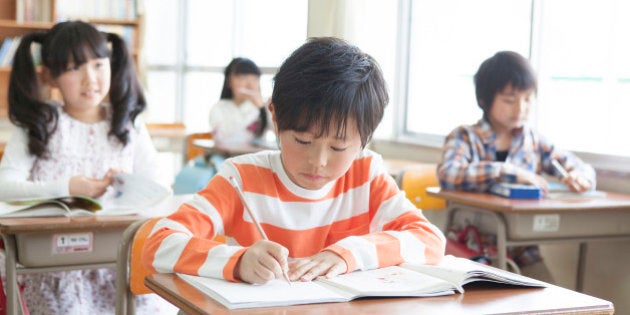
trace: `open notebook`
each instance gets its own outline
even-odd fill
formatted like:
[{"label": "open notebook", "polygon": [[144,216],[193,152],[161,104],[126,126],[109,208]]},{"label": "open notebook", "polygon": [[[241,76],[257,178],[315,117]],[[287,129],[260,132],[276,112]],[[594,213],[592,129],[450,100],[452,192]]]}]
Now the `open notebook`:
[{"label": "open notebook", "polygon": [[54,198],[42,198],[15,200],[0,202],[0,217],[33,217],[56,216],[83,216],[106,215],[125,215],[137,213],[148,207],[156,204],[168,197],[171,193],[169,189],[150,179],[136,174],[115,174],[114,183],[111,188],[112,192],[104,199],[96,199],[84,196],[70,196]]},{"label": "open notebook", "polygon": [[283,280],[274,280],[262,285],[229,282],[224,280],[188,275],[178,274],[182,279],[230,309],[336,302],[344,302],[363,297],[424,297],[446,295],[464,291],[463,286],[468,283],[478,281],[488,281],[520,286],[545,287],[544,283],[536,280],[461,258],[446,256],[439,266],[431,266],[407,264],[366,271],[359,271],[330,278],[321,277],[311,282],[293,282],[289,284]]}]

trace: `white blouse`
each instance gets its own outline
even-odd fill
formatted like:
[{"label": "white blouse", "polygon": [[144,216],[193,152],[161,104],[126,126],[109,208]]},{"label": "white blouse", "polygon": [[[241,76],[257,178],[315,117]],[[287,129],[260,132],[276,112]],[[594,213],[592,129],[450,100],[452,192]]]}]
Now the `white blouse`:
[{"label": "white blouse", "polygon": [[[257,120],[260,114],[260,110],[257,106],[250,102],[246,101],[239,105],[235,104],[232,99],[222,99],[213,105],[210,112],[210,125],[213,135],[213,139],[217,142],[235,144],[250,144],[255,138],[254,133],[247,128]],[[267,127],[271,127],[270,118]],[[272,116],[268,113],[268,118]]]},{"label": "white blouse", "polygon": [[117,169],[129,173],[138,173],[158,181],[157,154],[145,125],[136,119],[136,128],[129,127],[129,142],[125,147],[114,137],[109,137],[110,124],[109,120],[93,123],[85,123],[77,120],[67,114],[59,107],[59,116],[57,128],[52,135],[47,146],[50,154],[48,159],[38,158],[28,152],[28,132],[22,128],[15,128],[5,148],[5,152],[0,165],[0,200],[43,197],[59,197],[69,195],[69,181],[72,176],[81,175],[101,179],[109,169]]}]

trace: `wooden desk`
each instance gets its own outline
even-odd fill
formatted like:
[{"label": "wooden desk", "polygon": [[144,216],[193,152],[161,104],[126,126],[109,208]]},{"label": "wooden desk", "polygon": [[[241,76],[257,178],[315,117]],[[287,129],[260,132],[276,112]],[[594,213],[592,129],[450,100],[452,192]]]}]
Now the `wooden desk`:
[{"label": "wooden desk", "polygon": [[508,246],[526,245],[565,242],[579,243],[578,271],[576,278],[576,289],[582,292],[587,245],[587,241],[630,240],[630,196],[622,194],[607,192],[605,197],[586,199],[541,199],[537,200],[517,199],[510,199],[483,193],[441,190],[437,187],[427,188],[427,194],[447,200],[447,228],[457,222],[469,222],[478,226],[482,231],[497,234],[497,267],[506,269],[506,255]]},{"label": "wooden desk", "polygon": [[279,314],[286,315],[297,314],[301,315],[308,314],[389,314],[393,315],[400,314],[508,314],[523,313],[548,314],[614,314],[614,308],[611,302],[551,285],[547,288],[518,288],[477,285],[466,287],[466,293],[438,297],[416,298],[394,298],[360,299],[345,303],[330,303],[231,310],[226,308],[173,274],[156,274],[145,278],[145,285],[156,293],[188,314]]},{"label": "wooden desk", "polygon": [[271,147],[263,146],[259,146],[252,144],[245,143],[235,144],[229,144],[217,142],[211,139],[196,139],[192,142],[195,147],[203,149],[207,153],[218,153],[223,154],[227,156],[233,156],[250,153],[253,153],[267,149],[278,149]]},{"label": "wooden desk", "polygon": [[185,141],[187,135],[185,125],[182,123],[147,123],[146,126],[155,146],[158,151],[181,153],[184,147]]},{"label": "wooden desk", "polygon": [[[134,222],[143,218],[166,215],[172,213],[184,202],[190,199],[193,195],[173,195],[159,203],[141,211],[137,215],[86,217],[44,217],[0,218],[0,234],[4,243],[5,251],[7,314],[18,314],[19,304],[17,300],[18,293],[17,280],[17,274],[72,270],[106,268],[116,266],[117,255],[119,242],[125,229]],[[90,239],[92,246],[74,247],[75,251],[71,252],[72,247],[55,247],[54,241],[70,235],[79,235]],[[57,250],[62,248],[68,251]]]},{"label": "wooden desk", "polygon": [[[22,274],[55,271],[102,268],[109,267],[115,267],[116,255],[116,250],[120,236],[126,227],[141,217],[135,215],[127,216],[87,217],[5,218],[0,219],[0,233],[4,243],[6,276],[7,314],[18,314],[19,305],[18,300],[17,274]],[[54,242],[77,235],[83,238],[80,245],[55,247]],[[30,251],[21,250],[26,246],[30,247]],[[91,245],[84,245],[87,241]]]}]

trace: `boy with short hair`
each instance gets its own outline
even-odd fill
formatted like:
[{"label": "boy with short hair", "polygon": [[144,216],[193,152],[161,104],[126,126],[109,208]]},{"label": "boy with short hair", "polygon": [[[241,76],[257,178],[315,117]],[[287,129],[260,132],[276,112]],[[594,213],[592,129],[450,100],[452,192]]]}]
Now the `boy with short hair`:
[{"label": "boy with short hair", "polygon": [[526,124],[530,108],[537,91],[537,82],[535,74],[527,59],[514,52],[502,50],[482,63],[474,77],[475,88],[478,106],[483,110],[483,117],[474,125],[457,127],[447,137],[444,144],[441,161],[438,166],[437,173],[442,188],[447,189],[487,192],[493,184],[500,182],[513,182],[536,185],[546,191],[549,183],[540,175],[544,173],[555,176],[562,176],[552,165],[552,159],[557,160],[570,174],[561,180],[573,191],[581,192],[595,188],[596,183],[594,169],[570,152],[559,150],[548,140]]},{"label": "boy with short hair", "polygon": [[[143,254],[144,266],[158,272],[175,272],[255,283],[264,283],[282,276],[286,270],[291,281],[309,281],[318,276],[333,276],[354,271],[378,268],[407,262],[437,264],[444,254],[445,240],[440,230],[428,221],[398,188],[383,166],[381,156],[365,148],[382,117],[389,99],[382,73],[375,60],[355,47],[335,38],[313,38],[299,48],[283,64],[276,75],[270,110],[281,151],[267,151],[236,157],[226,161],[207,187],[196,194],[192,200],[182,205],[177,212],[159,221],[147,241]],[[229,181],[233,176],[242,187],[256,217],[269,239],[263,240]],[[223,244],[212,240],[218,234],[226,235],[227,243]]]},{"label": "boy with short hair", "polygon": [[[487,192],[493,184],[501,182],[532,184],[547,192],[548,184],[542,173],[557,176],[562,176],[552,165],[552,160],[557,160],[569,173],[560,180],[572,191],[581,192],[595,188],[595,170],[570,152],[559,150],[548,140],[525,123],[537,90],[537,80],[529,61],[517,53],[509,51],[501,51],[483,62],[474,77],[475,88],[478,106],[483,110],[483,117],[474,125],[457,127],[445,139],[441,160],[436,171],[442,189]],[[539,252],[538,246],[512,247],[510,255],[520,267],[530,266],[523,272],[533,277],[551,282],[552,278],[542,261]]]}]

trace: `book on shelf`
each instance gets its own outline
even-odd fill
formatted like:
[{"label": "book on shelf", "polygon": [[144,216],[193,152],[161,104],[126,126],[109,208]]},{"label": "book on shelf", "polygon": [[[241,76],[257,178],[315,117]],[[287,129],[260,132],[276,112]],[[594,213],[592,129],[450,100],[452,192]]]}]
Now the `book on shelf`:
[{"label": "book on shelf", "polygon": [[3,60],[8,53],[12,44],[13,38],[11,37],[6,37],[3,41],[1,46],[0,47],[0,66],[4,66]]},{"label": "book on shelf", "polygon": [[136,214],[149,207],[157,204],[171,195],[171,190],[148,178],[135,174],[115,174],[114,179],[114,184],[110,187],[111,191],[106,198],[98,199],[82,196],[67,196],[55,198],[35,198],[6,201],[0,202],[0,217],[34,217],[57,216],[104,216]]},{"label": "book on shelf", "polygon": [[3,50],[2,54],[2,58],[0,60],[0,66],[8,67],[12,65],[14,55],[21,41],[21,36],[16,36],[12,38],[9,37],[5,38],[5,42],[9,41],[9,43],[6,50]]},{"label": "book on shelf", "polygon": [[510,285],[532,287],[546,287],[543,282],[462,258],[447,255],[440,264],[435,266],[424,265],[404,264],[366,271],[358,271],[330,278],[320,277],[310,282],[293,282],[289,284],[283,279],[276,279],[262,285],[232,282],[212,278],[181,274],[176,274],[182,279],[229,309],[233,309],[333,302],[347,302],[360,297],[424,297],[448,295],[465,292],[463,286],[471,282],[486,281]]},{"label": "book on shelf", "polygon": [[96,1],[74,0],[55,0],[55,10],[58,20],[84,19],[91,18],[97,18],[126,19],[130,20],[136,18],[139,12],[137,0],[106,0]]}]

